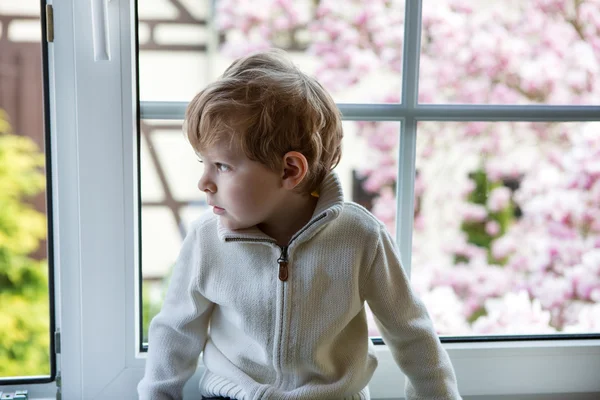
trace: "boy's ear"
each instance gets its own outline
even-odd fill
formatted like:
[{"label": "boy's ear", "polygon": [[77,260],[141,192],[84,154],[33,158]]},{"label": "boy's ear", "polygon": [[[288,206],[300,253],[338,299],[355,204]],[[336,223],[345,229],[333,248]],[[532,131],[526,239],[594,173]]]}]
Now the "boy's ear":
[{"label": "boy's ear", "polygon": [[282,183],[285,189],[291,190],[300,184],[308,172],[308,163],[306,157],[298,151],[290,151],[283,156],[283,164]]}]

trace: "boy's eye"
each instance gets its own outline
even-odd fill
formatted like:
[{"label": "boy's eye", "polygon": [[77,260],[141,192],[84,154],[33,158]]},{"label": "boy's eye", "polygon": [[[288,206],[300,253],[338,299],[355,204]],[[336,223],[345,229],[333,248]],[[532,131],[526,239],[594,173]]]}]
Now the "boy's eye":
[{"label": "boy's eye", "polygon": [[218,171],[222,172],[226,172],[230,170],[230,167],[228,165],[220,163],[216,163],[215,166],[216,166]]}]

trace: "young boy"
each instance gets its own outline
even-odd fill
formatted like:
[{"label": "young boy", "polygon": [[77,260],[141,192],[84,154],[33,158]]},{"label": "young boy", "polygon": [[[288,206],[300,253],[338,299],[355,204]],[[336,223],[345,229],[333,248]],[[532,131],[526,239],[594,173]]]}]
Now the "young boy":
[{"label": "young boy", "polygon": [[207,87],[194,98],[186,110],[185,131],[205,168],[197,186],[205,193],[213,212],[204,214],[193,225],[182,247],[161,312],[153,319],[149,332],[149,349],[145,375],[137,388],[141,399],[181,399],[183,386],[194,372],[201,352],[206,370],[198,386],[204,399],[369,399],[368,384],[377,365],[374,349],[368,337],[365,301],[372,310],[384,340],[407,378],[406,393],[408,399],[460,399],[451,362],[439,341],[423,304],[416,298],[401,267],[396,246],[382,223],[360,205],[344,202],[340,181],[332,171],[341,157],[342,128],[340,114],[330,95],[313,79],[299,71],[280,51],[268,51],[239,59],[230,66],[221,78]]}]

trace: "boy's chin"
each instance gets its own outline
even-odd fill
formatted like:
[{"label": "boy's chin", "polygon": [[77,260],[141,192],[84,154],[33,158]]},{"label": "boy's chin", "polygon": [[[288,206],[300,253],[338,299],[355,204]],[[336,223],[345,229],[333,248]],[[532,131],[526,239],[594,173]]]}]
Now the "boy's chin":
[{"label": "boy's chin", "polygon": [[251,227],[255,225],[244,224],[243,222],[235,221],[234,221],[227,217],[221,216],[219,216],[222,226],[223,226],[228,229],[234,231],[246,229]]}]

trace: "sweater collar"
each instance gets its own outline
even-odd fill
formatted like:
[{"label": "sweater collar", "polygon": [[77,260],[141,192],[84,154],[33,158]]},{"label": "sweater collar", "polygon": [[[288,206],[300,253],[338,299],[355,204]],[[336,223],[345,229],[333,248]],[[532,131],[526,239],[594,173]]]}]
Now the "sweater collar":
[{"label": "sweater collar", "polygon": [[[319,199],[316,206],[310,221],[300,231],[313,230],[338,217],[343,208],[344,202],[342,187],[338,177],[336,173],[331,172],[324,179],[318,191],[319,195]],[[220,218],[217,218],[217,229],[219,238],[224,241],[232,240],[251,241],[263,241],[276,243],[276,240],[267,235],[255,226],[244,229],[236,230],[231,230],[225,227],[221,223]],[[296,237],[295,235],[292,240]]]}]

